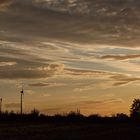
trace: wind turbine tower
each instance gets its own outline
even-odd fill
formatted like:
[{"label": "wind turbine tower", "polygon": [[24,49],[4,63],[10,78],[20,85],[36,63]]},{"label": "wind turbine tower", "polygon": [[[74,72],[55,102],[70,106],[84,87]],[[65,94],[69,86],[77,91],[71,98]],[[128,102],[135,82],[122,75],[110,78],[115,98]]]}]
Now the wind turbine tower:
[{"label": "wind turbine tower", "polygon": [[24,93],[23,86],[21,92],[20,90],[21,96],[21,116],[23,113],[23,97]]}]

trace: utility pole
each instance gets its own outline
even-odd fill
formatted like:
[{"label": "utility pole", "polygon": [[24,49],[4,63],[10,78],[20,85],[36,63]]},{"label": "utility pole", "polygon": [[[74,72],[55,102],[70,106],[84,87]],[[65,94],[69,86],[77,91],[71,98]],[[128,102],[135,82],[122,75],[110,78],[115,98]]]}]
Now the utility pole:
[{"label": "utility pole", "polygon": [[2,98],[0,98],[0,115],[2,112]]}]

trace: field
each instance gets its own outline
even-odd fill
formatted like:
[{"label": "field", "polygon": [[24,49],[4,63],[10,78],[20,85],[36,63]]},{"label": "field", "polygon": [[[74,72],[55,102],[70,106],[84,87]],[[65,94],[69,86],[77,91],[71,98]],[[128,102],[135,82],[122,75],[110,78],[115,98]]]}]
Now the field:
[{"label": "field", "polygon": [[46,123],[40,122],[32,122],[12,123],[14,122],[7,123],[4,122],[0,123],[0,140],[59,140],[57,139],[64,140],[98,140],[102,139],[113,140],[132,140],[139,139],[140,137],[140,124],[128,123],[117,123],[111,124],[113,123],[106,123],[100,124],[102,123],[50,123],[44,122]]}]

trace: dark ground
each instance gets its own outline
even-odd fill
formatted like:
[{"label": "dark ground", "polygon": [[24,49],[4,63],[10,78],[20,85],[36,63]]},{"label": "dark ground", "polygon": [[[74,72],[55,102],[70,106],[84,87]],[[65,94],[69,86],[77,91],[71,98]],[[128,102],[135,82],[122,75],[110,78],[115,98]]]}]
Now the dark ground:
[{"label": "dark ground", "polygon": [[15,123],[11,122],[13,123],[2,122],[1,124],[0,122],[0,140],[136,140],[140,139],[140,122],[139,124],[129,123],[73,123],[54,123],[48,122],[50,123],[44,122],[46,123],[40,122],[25,122],[19,123],[21,122]]}]

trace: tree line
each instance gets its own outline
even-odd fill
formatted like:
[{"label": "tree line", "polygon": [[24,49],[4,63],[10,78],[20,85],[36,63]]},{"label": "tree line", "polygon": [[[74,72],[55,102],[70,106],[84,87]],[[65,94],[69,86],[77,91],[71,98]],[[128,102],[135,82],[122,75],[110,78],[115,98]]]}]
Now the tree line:
[{"label": "tree line", "polygon": [[130,109],[130,115],[127,115],[123,113],[118,113],[114,115],[110,116],[104,116],[104,117],[98,114],[94,114],[87,116],[82,115],[80,112],[80,110],[74,111],[68,112],[70,113],[60,114],[56,114],[52,116],[47,115],[43,114],[42,114],[38,111],[40,110],[34,109],[29,113],[25,113],[21,114],[13,112],[14,111],[8,112],[9,111],[1,112],[0,115],[0,121],[37,121],[60,122],[99,122],[103,123],[108,122],[127,122],[140,121],[140,99],[134,99]]}]

